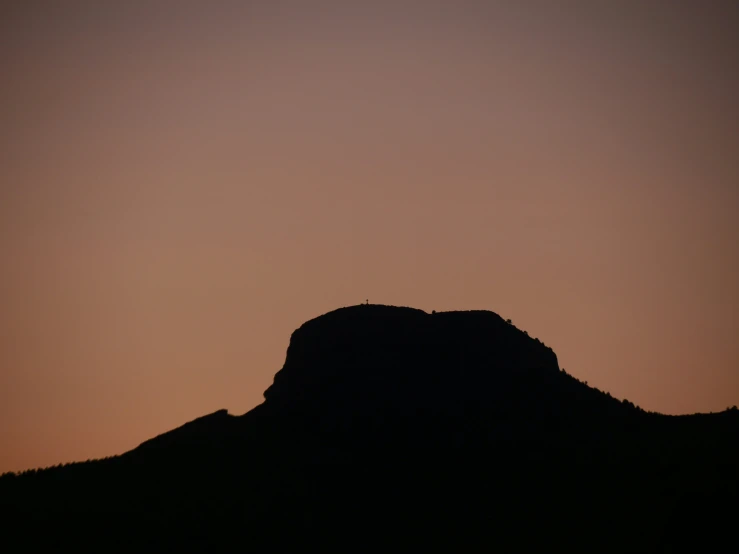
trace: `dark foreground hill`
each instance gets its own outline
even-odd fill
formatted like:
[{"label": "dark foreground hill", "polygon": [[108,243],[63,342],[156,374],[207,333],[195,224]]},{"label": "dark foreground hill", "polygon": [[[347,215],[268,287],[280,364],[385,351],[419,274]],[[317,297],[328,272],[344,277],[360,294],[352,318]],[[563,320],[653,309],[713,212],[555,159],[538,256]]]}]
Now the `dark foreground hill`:
[{"label": "dark foreground hill", "polygon": [[683,552],[739,552],[739,412],[674,417],[650,413],[588,386],[561,370],[553,350],[489,311],[429,313],[407,308],[364,305],[334,311],[304,324],[292,335],[284,367],[278,372],[261,405],[239,418],[221,410],[154,438],[122,456],[0,478],[0,535],[12,551],[34,548],[160,551],[182,548],[215,551],[289,551],[318,548],[354,551],[369,548],[451,551],[480,551]]}]

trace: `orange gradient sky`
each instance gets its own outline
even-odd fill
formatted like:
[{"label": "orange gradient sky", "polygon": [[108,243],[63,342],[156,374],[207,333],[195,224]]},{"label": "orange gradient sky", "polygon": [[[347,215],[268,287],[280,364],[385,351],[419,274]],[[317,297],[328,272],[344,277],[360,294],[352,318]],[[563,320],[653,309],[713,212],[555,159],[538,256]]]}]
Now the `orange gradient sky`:
[{"label": "orange gradient sky", "polygon": [[439,310],[490,309],[552,346],[568,373],[648,409],[672,414],[717,411],[739,402],[739,68],[738,9],[733,1],[427,2],[82,2],[20,2],[0,7],[0,306],[0,472],[118,454],[159,433],[222,407],[238,415],[257,405],[283,360],[291,332],[308,318],[364,301]]}]

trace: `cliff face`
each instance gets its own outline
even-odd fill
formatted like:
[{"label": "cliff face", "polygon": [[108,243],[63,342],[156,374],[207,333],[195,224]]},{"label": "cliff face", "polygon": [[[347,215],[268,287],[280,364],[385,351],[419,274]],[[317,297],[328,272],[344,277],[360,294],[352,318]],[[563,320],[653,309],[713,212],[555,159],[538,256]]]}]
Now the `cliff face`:
[{"label": "cliff face", "polygon": [[372,305],[362,305],[334,311],[306,323],[292,334],[284,366],[276,375],[273,385],[264,392],[268,404],[303,406],[337,401],[350,392],[354,395],[389,395],[407,388],[406,401],[414,402],[431,393],[434,401],[447,397],[451,392],[471,391],[480,387],[494,387],[496,382],[514,373],[556,374],[559,370],[556,356],[553,351],[506,322],[495,313],[486,311],[427,313],[414,309]]},{"label": "cliff face", "polygon": [[[429,314],[420,310],[374,305],[360,305],[334,311],[307,322],[292,334],[284,366],[265,393],[264,411],[275,416],[299,419],[303,428],[317,434],[331,434],[333,439],[340,442],[343,429],[344,439],[357,443],[374,435],[388,441],[421,441],[430,436],[437,442],[480,440],[494,432],[537,433],[563,425],[586,410],[595,416],[624,411],[619,402],[591,389],[560,371],[555,352],[490,311],[460,311]],[[518,419],[515,429],[502,425],[512,418]]]}]

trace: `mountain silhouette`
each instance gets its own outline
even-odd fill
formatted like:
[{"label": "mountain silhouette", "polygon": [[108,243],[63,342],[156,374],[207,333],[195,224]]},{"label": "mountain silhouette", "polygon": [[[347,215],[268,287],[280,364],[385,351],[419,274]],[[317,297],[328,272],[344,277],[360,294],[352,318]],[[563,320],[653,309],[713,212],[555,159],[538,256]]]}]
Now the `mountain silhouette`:
[{"label": "mountain silhouette", "polygon": [[335,310],[305,323],[292,334],[284,364],[265,393],[265,402],[240,417],[219,410],[147,441],[121,456],[0,477],[1,536],[27,548],[69,546],[113,550],[181,548],[286,551],[307,547],[352,550],[378,548],[530,551],[548,549],[611,552],[735,551],[739,493],[739,411],[673,417],[649,412],[589,386],[562,370],[552,349],[491,311],[426,312],[410,308],[366,304]]}]

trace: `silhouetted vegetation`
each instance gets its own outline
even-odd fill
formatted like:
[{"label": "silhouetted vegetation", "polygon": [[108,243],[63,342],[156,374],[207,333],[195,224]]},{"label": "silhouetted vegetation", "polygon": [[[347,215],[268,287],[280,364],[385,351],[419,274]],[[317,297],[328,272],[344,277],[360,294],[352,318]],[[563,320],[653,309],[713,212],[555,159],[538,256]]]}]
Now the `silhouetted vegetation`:
[{"label": "silhouetted vegetation", "polygon": [[243,550],[280,552],[334,548],[351,551],[365,548],[448,551],[706,552],[735,551],[739,455],[739,414],[735,406],[721,413],[668,416],[646,412],[629,401],[590,387],[560,367],[552,349],[490,312],[438,312],[432,315],[417,310],[365,304],[332,312],[303,324],[291,337],[286,360],[260,406],[238,418],[220,410],[150,440],[122,456],[0,476],[0,530],[9,545],[17,540],[28,549],[93,548],[104,551]]}]

